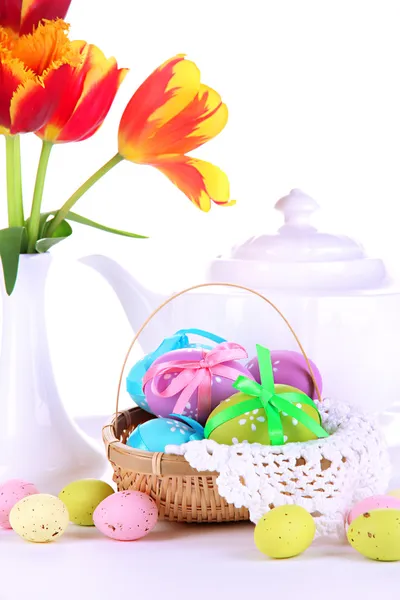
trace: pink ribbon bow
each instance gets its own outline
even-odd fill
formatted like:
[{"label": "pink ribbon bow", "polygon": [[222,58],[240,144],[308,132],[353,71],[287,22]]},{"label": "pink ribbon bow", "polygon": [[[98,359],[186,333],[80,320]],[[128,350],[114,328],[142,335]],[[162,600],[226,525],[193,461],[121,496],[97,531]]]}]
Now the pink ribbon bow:
[{"label": "pink ribbon bow", "polygon": [[[243,373],[235,368],[228,366],[223,363],[248,357],[246,350],[237,343],[225,342],[208,351],[202,349],[202,359],[194,361],[180,360],[162,362],[150,367],[143,379],[143,387],[152,379],[151,389],[154,394],[163,398],[169,398],[180,393],[172,412],[176,414],[182,414],[193,393],[198,389],[198,420],[201,422],[206,420],[211,411],[211,385],[212,375],[221,376],[235,381]],[[157,387],[155,378],[167,374],[179,372],[179,375],[161,392]]]}]

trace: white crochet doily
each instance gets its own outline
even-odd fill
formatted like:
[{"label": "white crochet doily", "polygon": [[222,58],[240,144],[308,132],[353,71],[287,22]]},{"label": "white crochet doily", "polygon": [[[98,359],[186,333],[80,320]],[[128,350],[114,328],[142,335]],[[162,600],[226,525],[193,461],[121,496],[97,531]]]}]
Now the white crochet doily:
[{"label": "white crochet doily", "polygon": [[324,428],[331,435],[327,438],[301,443],[292,443],[276,447],[244,443],[232,446],[222,445],[210,440],[194,441],[178,446],[167,446],[165,453],[183,455],[190,465],[198,471],[214,471],[219,473],[217,480],[219,494],[228,502],[239,508],[243,506],[249,510],[251,521],[255,523],[269,510],[275,506],[286,504],[300,504],[315,517],[317,536],[343,537],[345,533],[345,520],[347,512],[357,501],[372,495],[386,492],[389,481],[391,470],[389,457],[384,440],[373,420],[351,406],[324,398],[322,403],[317,403]]}]

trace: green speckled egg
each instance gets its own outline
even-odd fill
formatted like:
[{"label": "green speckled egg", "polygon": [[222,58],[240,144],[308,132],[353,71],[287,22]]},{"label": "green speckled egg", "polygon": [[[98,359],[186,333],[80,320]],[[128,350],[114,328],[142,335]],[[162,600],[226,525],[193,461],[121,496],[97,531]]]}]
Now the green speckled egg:
[{"label": "green speckled egg", "polygon": [[272,558],[280,559],[293,557],[298,555],[305,551],[311,544],[314,538],[316,529],[314,520],[310,514],[302,507],[295,505],[285,505],[273,509],[264,515],[258,522],[255,528],[254,535],[255,544],[262,553]]},{"label": "green speckled egg", "polygon": [[72,522],[78,525],[87,526],[94,526],[93,513],[99,504],[106,498],[114,493],[113,487],[102,481],[93,479],[78,480],[69,484],[60,492],[59,497],[64,503],[67,508]]},{"label": "green speckled egg", "polygon": [[366,557],[378,561],[400,561],[400,510],[396,509],[376,509],[361,515],[353,520],[347,531],[347,538],[352,547]]},{"label": "green speckled egg", "polygon": [[[270,442],[267,419],[265,412],[263,408],[258,408],[234,418],[222,424],[212,431],[208,437],[218,443],[230,445],[244,442],[253,443],[258,443],[269,446]],[[308,428],[295,419],[282,412],[281,416],[284,438],[284,443],[297,442],[302,442],[318,438]],[[209,420],[230,406],[252,399],[251,396],[239,392],[216,407],[209,417]],[[318,411],[315,407],[305,403],[297,402],[296,406],[311,417],[320,425],[320,416]],[[307,397],[302,391],[290,386],[279,384],[275,384],[275,394],[291,392],[295,392]]]}]

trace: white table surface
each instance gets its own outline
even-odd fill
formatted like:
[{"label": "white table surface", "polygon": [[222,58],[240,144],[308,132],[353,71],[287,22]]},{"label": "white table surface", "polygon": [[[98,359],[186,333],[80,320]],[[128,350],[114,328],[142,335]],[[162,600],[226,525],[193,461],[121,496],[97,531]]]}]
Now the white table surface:
[{"label": "white table surface", "polygon": [[[378,563],[364,558],[347,545],[317,541],[302,555],[293,559],[278,561],[268,559],[259,553],[253,542],[253,525],[246,523],[218,525],[186,525],[159,523],[149,536],[136,542],[117,542],[104,537],[94,528],[71,526],[60,540],[51,544],[42,545],[28,544],[11,531],[0,531],[0,600],[99,600],[115,598],[163,600],[200,599],[208,600],[265,599],[284,600],[288,599],[327,600],[338,598],[345,600],[365,600],[383,597],[387,600],[398,598],[400,585],[400,563]],[[88,430],[97,431],[97,421],[89,424]],[[397,451],[393,459],[400,465]]]}]

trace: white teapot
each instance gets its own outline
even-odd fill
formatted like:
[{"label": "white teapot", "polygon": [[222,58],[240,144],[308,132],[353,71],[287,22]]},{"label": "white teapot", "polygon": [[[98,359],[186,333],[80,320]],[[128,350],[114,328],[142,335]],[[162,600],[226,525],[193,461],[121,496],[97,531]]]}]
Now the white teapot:
[{"label": "white teapot", "polygon": [[[207,282],[226,282],[247,286],[260,292],[274,302],[284,314],[298,335],[308,355],[317,365],[323,376],[323,395],[348,401],[372,412],[382,412],[397,403],[399,362],[397,346],[400,332],[400,291],[391,280],[381,259],[367,257],[362,247],[349,237],[321,233],[310,224],[310,217],[318,207],[315,201],[298,190],[292,190],[289,195],[279,200],[275,207],[284,214],[284,224],[276,235],[261,235],[233,248],[229,256],[221,256],[212,261],[207,270]],[[166,306],[143,333],[140,342],[145,353],[155,350],[163,338],[182,328],[203,328],[243,345],[252,357],[255,353],[255,344],[260,343],[274,350],[282,349],[297,350],[296,344],[285,324],[270,307],[251,294],[231,288],[205,287],[181,297]],[[100,272],[113,287],[135,332],[149,315],[166,298],[146,289],[115,261],[103,256],[90,256],[80,260]]]}]

